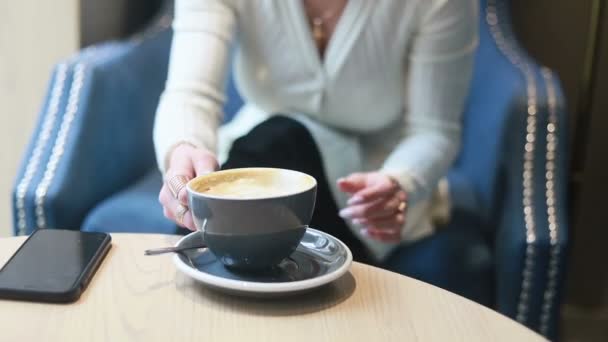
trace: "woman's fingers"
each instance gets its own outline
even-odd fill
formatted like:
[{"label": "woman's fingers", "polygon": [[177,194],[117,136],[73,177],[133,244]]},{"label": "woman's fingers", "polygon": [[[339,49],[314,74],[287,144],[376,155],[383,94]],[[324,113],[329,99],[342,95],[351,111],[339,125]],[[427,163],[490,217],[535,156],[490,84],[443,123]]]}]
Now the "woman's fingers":
[{"label": "woman's fingers", "polygon": [[174,221],[179,225],[187,228],[191,230],[196,230],[192,216],[188,206],[188,195],[186,187],[186,183],[195,176],[215,171],[218,167],[217,161],[213,154],[203,149],[198,149],[191,145],[187,144],[180,144],[171,152],[169,168],[165,175],[165,182],[159,195],[159,200],[163,207],[163,212],[166,217]]},{"label": "woman's fingers", "polygon": [[403,213],[405,209],[405,200],[406,194],[402,191],[398,191],[382,204],[378,210],[373,210],[365,217],[370,220],[379,220],[390,219],[396,217],[396,214]]},{"label": "woman's fingers", "polygon": [[[165,211],[168,211],[172,213],[172,210],[169,210],[170,206],[172,203],[174,199],[171,194],[166,184],[164,184],[161,189],[158,199],[162,206]],[[173,219],[168,215],[164,215],[171,219]]]},{"label": "woman's fingers", "polygon": [[184,215],[182,219],[183,226],[192,231],[196,231],[197,229],[194,223],[192,215],[190,210],[188,210]]},{"label": "woman's fingers", "polygon": [[196,175],[192,161],[191,154],[195,149],[191,146],[187,145],[181,145],[176,147],[171,154],[170,166],[165,175],[165,187],[171,187],[170,194],[178,199],[181,204],[186,205],[188,204],[187,191],[184,183],[188,181]]},{"label": "woman's fingers", "polygon": [[163,215],[167,218],[173,221],[175,221],[175,216],[174,216],[172,211],[168,210],[167,208],[163,206]]},{"label": "woman's fingers", "polygon": [[397,183],[387,176],[382,176],[378,180],[358,191],[352,196],[348,202],[349,205],[353,205],[371,201],[392,195],[400,189],[399,185]]},{"label": "woman's fingers", "polygon": [[340,211],[340,216],[346,219],[366,219],[368,220],[380,218],[387,218],[395,216],[399,212],[404,212],[405,194],[402,190],[395,193],[386,197],[354,205],[349,206]]},{"label": "woman's fingers", "polygon": [[191,230],[196,230],[190,212],[184,204],[180,203],[180,200],[175,198],[169,189],[167,184],[164,184],[160,192],[159,197],[159,201],[163,207],[163,214],[169,219],[175,222],[179,225],[187,228]]},{"label": "woman's fingers", "polygon": [[390,217],[373,219],[357,219],[354,223],[358,224],[366,228],[389,230],[401,229],[405,223],[406,219],[404,213],[399,213]]},{"label": "woman's fingers", "polygon": [[379,241],[392,243],[396,243],[400,241],[401,237],[401,229],[395,229],[391,230],[383,229],[368,228],[364,230],[364,234],[365,234],[374,239]]},{"label": "woman's fingers", "polygon": [[340,216],[362,226],[362,232],[373,239],[385,242],[398,242],[401,238],[401,232],[406,220],[405,211],[407,204],[407,196],[397,181],[387,175],[380,172],[372,172],[368,173],[356,173],[338,181],[339,190],[353,195],[347,203],[348,206],[340,211]]},{"label": "woman's fingers", "polygon": [[342,218],[351,220],[356,219],[364,219],[372,212],[383,205],[383,201],[374,201],[372,202],[368,202],[356,205],[352,205],[340,210],[339,214]]},{"label": "woman's fingers", "polygon": [[[384,199],[367,202],[360,204],[348,206],[340,211],[339,214],[342,218],[351,220],[358,219],[370,219],[376,217],[381,217],[391,215],[390,211],[387,207],[390,200]],[[391,213],[394,214],[394,211]]]},{"label": "woman's fingers", "polygon": [[354,173],[344,178],[338,179],[337,183],[340,190],[344,192],[352,194],[361,190],[366,186],[367,182],[367,175],[363,173]]}]

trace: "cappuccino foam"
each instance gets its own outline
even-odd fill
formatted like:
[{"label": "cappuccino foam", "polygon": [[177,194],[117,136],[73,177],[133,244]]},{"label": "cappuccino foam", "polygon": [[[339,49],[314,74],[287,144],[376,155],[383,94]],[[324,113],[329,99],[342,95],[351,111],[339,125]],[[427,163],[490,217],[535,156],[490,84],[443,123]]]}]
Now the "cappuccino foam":
[{"label": "cappuccino foam", "polygon": [[197,179],[192,186],[194,190],[200,193],[217,197],[225,197],[243,199],[250,199],[283,196],[301,192],[311,188],[315,182],[313,178],[304,174],[286,170],[272,169],[264,169],[239,169],[222,171]]}]

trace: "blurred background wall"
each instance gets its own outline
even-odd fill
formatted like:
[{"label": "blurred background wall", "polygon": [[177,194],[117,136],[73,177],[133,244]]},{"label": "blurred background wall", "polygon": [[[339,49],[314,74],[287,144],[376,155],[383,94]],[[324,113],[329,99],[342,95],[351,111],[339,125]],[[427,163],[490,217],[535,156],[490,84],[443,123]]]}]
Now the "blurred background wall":
[{"label": "blurred background wall", "polygon": [[156,13],[164,1],[162,0],[80,0],[80,10],[79,14],[81,19],[80,33],[82,46],[87,46],[97,42],[112,39],[118,39],[131,35],[144,27]]},{"label": "blurred background wall", "polygon": [[57,0],[49,1],[27,0],[12,1],[2,0],[0,4],[0,143],[1,148],[0,159],[0,236],[6,236],[12,233],[10,193],[19,162],[34,125],[46,88],[52,66],[59,60],[65,58],[77,50],[80,45],[80,33],[79,0]]}]

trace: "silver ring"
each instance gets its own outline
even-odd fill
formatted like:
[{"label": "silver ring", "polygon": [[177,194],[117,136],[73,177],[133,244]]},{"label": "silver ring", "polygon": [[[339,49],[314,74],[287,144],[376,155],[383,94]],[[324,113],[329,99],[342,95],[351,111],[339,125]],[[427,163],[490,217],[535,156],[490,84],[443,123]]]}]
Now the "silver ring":
[{"label": "silver ring", "polygon": [[179,199],[179,194],[181,191],[186,185],[188,181],[188,177],[187,177],[183,175],[176,175],[167,180],[166,183],[170,191],[175,199]]},{"label": "silver ring", "polygon": [[178,206],[175,215],[176,221],[181,225],[183,225],[183,219],[185,215],[188,211],[189,209],[188,207],[181,204],[178,204]]}]

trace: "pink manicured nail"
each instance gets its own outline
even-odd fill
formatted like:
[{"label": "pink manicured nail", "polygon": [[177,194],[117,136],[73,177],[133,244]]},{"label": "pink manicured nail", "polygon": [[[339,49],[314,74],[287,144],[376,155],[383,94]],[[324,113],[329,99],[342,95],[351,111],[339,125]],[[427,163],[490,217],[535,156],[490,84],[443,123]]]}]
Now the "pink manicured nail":
[{"label": "pink manicured nail", "polygon": [[348,200],[347,204],[352,205],[358,204],[363,202],[363,198],[359,196],[353,196]]},{"label": "pink manicured nail", "polygon": [[348,208],[343,208],[339,213],[339,214],[342,218],[349,219],[352,215],[352,209]]}]

